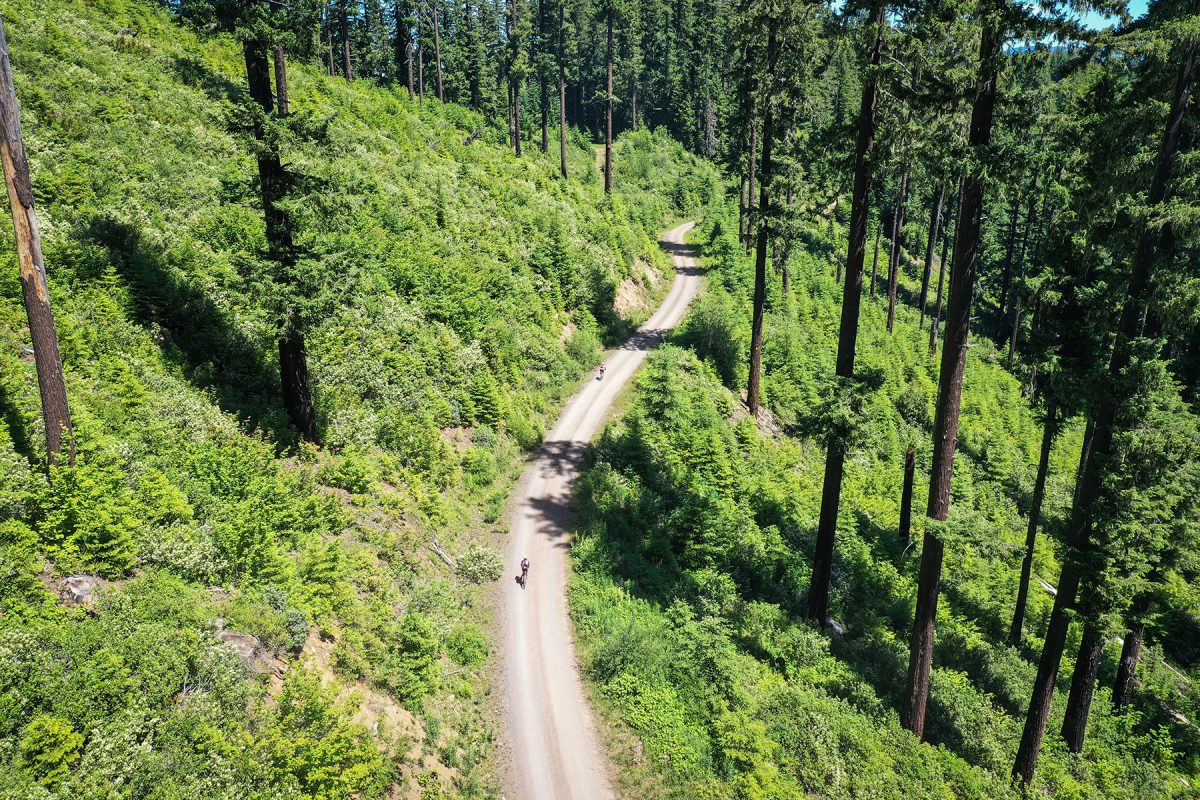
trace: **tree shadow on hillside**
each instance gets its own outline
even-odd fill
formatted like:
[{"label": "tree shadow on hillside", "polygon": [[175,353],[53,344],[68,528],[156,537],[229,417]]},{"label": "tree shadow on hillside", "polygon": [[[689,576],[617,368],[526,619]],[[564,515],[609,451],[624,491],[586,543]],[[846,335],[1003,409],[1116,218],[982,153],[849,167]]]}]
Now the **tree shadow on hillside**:
[{"label": "tree shadow on hillside", "polygon": [[142,323],[162,328],[157,335],[167,358],[180,366],[188,381],[210,392],[221,409],[245,422],[265,428],[276,442],[293,441],[297,433],[286,422],[279,401],[279,381],[276,366],[265,349],[266,343],[255,342],[238,329],[237,321],[201,290],[191,284],[176,265],[169,263],[162,253],[148,245],[137,230],[128,224],[98,217],[91,222],[84,236],[107,250],[118,274],[124,279],[134,299],[136,316]]},{"label": "tree shadow on hillside", "polygon": [[32,442],[20,409],[6,390],[4,385],[0,382],[0,414],[3,418],[15,452],[23,457],[31,463],[37,463],[38,457],[34,450]]},{"label": "tree shadow on hillside", "polygon": [[184,84],[202,90],[211,100],[236,102],[244,98],[245,92],[241,85],[214,71],[199,59],[183,57],[174,57],[170,63],[171,74]]}]

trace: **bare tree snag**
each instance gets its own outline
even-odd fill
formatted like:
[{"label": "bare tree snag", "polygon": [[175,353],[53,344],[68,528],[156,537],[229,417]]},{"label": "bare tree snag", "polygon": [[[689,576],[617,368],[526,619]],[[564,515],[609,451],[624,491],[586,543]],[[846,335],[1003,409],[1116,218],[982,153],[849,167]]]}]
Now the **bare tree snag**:
[{"label": "bare tree snag", "polygon": [[74,466],[75,452],[71,419],[42,251],[28,162],[23,145],[18,105],[3,22],[0,18],[0,154],[14,225],[22,290],[33,347],[45,428],[49,464],[56,464],[66,441],[68,464]]}]

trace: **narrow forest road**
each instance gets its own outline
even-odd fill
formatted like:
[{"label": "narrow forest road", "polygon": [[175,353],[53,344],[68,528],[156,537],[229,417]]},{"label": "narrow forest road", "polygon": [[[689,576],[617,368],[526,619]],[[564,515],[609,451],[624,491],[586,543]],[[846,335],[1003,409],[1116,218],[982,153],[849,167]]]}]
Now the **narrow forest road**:
[{"label": "narrow forest road", "polygon": [[[665,233],[662,244],[672,253],[677,277],[657,313],[617,350],[606,354],[607,371],[602,381],[592,377],[569,402],[516,488],[502,589],[505,736],[511,761],[505,783],[507,800],[608,800],[614,796],[608,774],[607,758],[592,719],[576,659],[566,597],[570,493],[584,449],[603,424],[618,394],[629,382],[649,352],[662,341],[665,332],[680,322],[700,285],[693,253],[682,241],[694,223],[685,223]],[[528,586],[523,590],[514,580],[523,556],[531,561]]]}]

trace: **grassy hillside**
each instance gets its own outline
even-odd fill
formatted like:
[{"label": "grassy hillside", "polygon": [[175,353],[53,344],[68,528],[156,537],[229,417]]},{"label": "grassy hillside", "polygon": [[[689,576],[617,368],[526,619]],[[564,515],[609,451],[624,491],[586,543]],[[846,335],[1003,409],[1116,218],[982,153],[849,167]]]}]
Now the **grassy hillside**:
[{"label": "grassy hillside", "polygon": [[[902,546],[897,537],[904,451],[911,444],[919,455],[915,510],[924,510],[936,368],[914,310],[901,305],[894,338],[885,334],[886,295],[863,305],[858,369],[875,373],[877,386],[866,398],[866,421],[847,464],[835,565],[833,615],[847,627],[843,635],[819,633],[803,619],[820,502],[824,449],[816,435],[844,413],[824,402],[833,369],[841,291],[833,275],[841,231],[821,225],[806,232],[806,246],[790,260],[792,292],[786,297],[772,280],[765,339],[765,391],[773,415],[765,428],[750,421],[733,390],[744,385],[753,267],[736,241],[736,219],[716,213],[696,236],[704,244],[710,285],[675,341],[678,347],[655,355],[637,385],[629,414],[598,443],[577,495],[581,534],[573,551],[577,570],[572,605],[589,675],[610,721],[619,773],[630,796],[692,798],[1017,798],[1009,779],[1052,597],[1035,586],[1022,646],[1003,645],[1015,595],[1025,526],[1022,514],[1033,480],[1040,429],[1017,382],[1002,367],[991,345],[976,338],[968,361],[951,518],[941,535],[948,543],[925,746],[900,727],[898,710],[905,679],[920,549]],[[1071,757],[1057,736],[1070,670],[1066,668],[1033,794],[1058,798],[1186,798],[1200,771],[1200,742],[1190,721],[1199,709],[1193,685],[1161,662],[1158,650],[1144,658],[1135,711],[1115,717],[1108,696],[1119,646],[1108,648],[1082,758]],[[1067,430],[1053,450],[1045,536],[1041,537],[1033,574],[1052,580],[1057,573],[1056,535],[1068,503],[1082,432]],[[915,542],[927,520],[914,516]]]},{"label": "grassy hillside", "polygon": [[[717,186],[715,176],[663,138],[643,134],[621,141],[616,164],[617,194],[603,198],[589,145],[573,135],[568,182],[557,178],[557,159],[534,152],[516,160],[491,127],[469,147],[462,142],[483,120],[460,107],[416,103],[384,86],[326,78],[304,65],[291,64],[292,106],[315,134],[284,145],[284,160],[309,187],[293,209],[310,268],[325,281],[308,345],[323,448],[299,443],[278,401],[273,292],[265,269],[263,224],[252,183],[256,163],[241,121],[244,77],[240,48],[228,39],[199,39],[152,6],[128,0],[4,0],[0,6],[8,27],[79,448],[78,467],[44,471],[38,400],[9,226],[0,224],[0,726],[0,797],[287,798],[494,796],[488,688],[490,585],[500,573],[498,516],[514,472],[574,383],[665,288],[655,235],[670,219],[695,212]],[[65,575],[93,576],[94,598],[59,599]]]}]

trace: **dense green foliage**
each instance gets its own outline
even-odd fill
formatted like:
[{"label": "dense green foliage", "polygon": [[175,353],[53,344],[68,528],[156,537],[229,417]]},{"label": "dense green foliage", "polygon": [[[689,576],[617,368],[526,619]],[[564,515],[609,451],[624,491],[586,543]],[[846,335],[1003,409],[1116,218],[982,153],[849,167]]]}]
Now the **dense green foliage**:
[{"label": "dense green foliage", "polygon": [[[572,181],[558,180],[556,159],[515,157],[487,141],[463,144],[481,118],[460,107],[422,104],[368,81],[347,85],[299,64],[290,69],[293,114],[315,134],[282,141],[283,160],[303,181],[291,212],[302,239],[312,382],[324,448],[300,443],[280,406],[275,344],[280,289],[266,260],[262,213],[254,191],[254,142],[245,135],[241,48],[229,37],[197,38],[157,10],[133,1],[22,0],[4,9],[23,113],[78,444],[78,464],[45,470],[36,380],[29,360],[11,228],[0,226],[0,412],[0,797],[327,798],[385,796],[393,786],[425,787],[426,796],[488,797],[495,791],[486,703],[490,586],[500,574],[494,523],[522,454],[538,444],[548,418],[600,349],[650,310],[664,257],[653,242],[665,223],[706,203],[718,184],[714,174],[665,137],[642,133],[620,143],[617,192],[603,201],[590,147],[572,133]],[[68,574],[97,575],[95,597],[68,604],[56,596]],[[455,559],[455,570],[431,555],[431,542]]]},{"label": "dense green foliage", "polygon": [[[730,391],[743,381],[750,267],[730,219],[716,214],[701,233],[710,285],[675,341],[684,347],[653,356],[628,415],[599,441],[577,496],[581,537],[574,551],[578,572],[572,609],[602,706],[645,743],[644,767],[631,765],[628,752],[616,756],[633,795],[682,797],[969,797],[1009,797],[1009,772],[1036,663],[1036,647],[1003,645],[1019,570],[1026,503],[1041,431],[1018,384],[986,341],[970,351],[951,518],[939,531],[948,547],[926,747],[900,728],[897,711],[904,680],[918,556],[896,540],[905,447],[917,444],[919,469],[926,455],[936,373],[913,309],[902,306],[894,338],[885,334],[886,298],[864,306],[860,338],[861,369],[874,377],[854,416],[854,457],[848,461],[837,547],[834,613],[848,631],[831,637],[801,621],[820,497],[824,434],[846,411],[829,401],[840,291],[833,281],[832,242],[826,223],[806,231],[810,247],[791,258],[791,293],[782,295],[776,282],[769,300],[763,385],[774,413],[769,432],[757,429]],[[1049,740],[1036,783],[1054,797],[1149,798],[1175,795],[1198,776],[1200,747],[1191,724],[1170,720],[1168,708],[1193,718],[1200,697],[1155,656],[1147,657],[1135,712],[1116,717],[1107,702],[1094,703],[1089,741],[1080,760]],[[1053,452],[1046,525],[1056,532],[1068,508],[1082,431],[1072,426]],[[1047,622],[1052,596],[1038,588],[1031,598],[1028,628],[1035,640]],[[1035,574],[1053,576],[1060,554],[1057,540],[1038,543]],[[1112,676],[1117,648],[1109,649],[1103,676]]]}]

